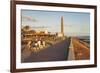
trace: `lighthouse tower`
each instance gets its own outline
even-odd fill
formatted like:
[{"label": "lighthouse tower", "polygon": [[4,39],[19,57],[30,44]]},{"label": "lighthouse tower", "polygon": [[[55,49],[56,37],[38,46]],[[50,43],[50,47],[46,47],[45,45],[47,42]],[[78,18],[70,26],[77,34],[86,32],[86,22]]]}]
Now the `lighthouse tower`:
[{"label": "lighthouse tower", "polygon": [[59,34],[58,32],[58,37],[64,37],[64,27],[63,16],[61,18],[61,26],[60,24],[61,30]]},{"label": "lighthouse tower", "polygon": [[64,26],[63,19],[63,15],[61,18],[61,30],[62,38],[64,35]]},{"label": "lighthouse tower", "polygon": [[64,27],[63,16],[61,18],[61,22],[60,29],[61,27],[60,31],[61,30],[58,34],[58,37],[64,37]]}]

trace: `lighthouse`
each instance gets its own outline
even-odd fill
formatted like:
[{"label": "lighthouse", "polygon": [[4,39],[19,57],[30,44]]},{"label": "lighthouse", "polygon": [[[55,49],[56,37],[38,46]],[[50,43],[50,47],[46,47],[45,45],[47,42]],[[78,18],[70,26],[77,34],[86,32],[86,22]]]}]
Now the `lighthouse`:
[{"label": "lighthouse", "polygon": [[61,33],[63,37],[64,35],[64,27],[63,16],[61,18]]},{"label": "lighthouse", "polygon": [[63,21],[63,15],[61,18],[61,22],[60,29],[61,27],[60,32],[59,34],[58,32],[58,37],[64,37],[64,21],[63,23],[64,19]]}]

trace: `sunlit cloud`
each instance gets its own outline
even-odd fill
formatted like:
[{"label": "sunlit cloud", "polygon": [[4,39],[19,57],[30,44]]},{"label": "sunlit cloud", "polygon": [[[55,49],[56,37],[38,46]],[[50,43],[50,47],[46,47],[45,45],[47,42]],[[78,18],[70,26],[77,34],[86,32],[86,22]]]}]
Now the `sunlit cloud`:
[{"label": "sunlit cloud", "polygon": [[32,22],[36,22],[38,21],[34,18],[30,16],[22,16],[22,21],[25,22],[23,21],[27,22],[28,21]]}]

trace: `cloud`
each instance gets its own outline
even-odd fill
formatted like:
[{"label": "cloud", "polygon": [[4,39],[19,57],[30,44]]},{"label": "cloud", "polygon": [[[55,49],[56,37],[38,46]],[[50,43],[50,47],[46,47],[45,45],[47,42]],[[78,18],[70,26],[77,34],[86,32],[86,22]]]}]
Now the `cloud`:
[{"label": "cloud", "polygon": [[22,16],[22,21],[27,21],[25,22],[29,21],[31,22],[35,22],[38,21],[34,18],[30,16]]},{"label": "cloud", "polygon": [[51,27],[45,26],[32,26],[32,28],[49,28]]}]

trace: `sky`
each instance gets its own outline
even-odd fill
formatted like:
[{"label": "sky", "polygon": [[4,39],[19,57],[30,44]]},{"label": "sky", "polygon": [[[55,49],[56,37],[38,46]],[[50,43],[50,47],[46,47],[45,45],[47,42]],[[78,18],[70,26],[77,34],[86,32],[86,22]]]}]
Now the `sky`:
[{"label": "sky", "polygon": [[36,30],[36,29],[41,30],[48,30],[48,31],[53,33],[58,32],[62,31],[61,30],[60,27],[61,29],[60,25],[61,27],[61,17],[63,17],[64,27],[64,34],[67,36],[89,36],[90,34],[90,13],[74,12],[54,11],[47,11],[31,10],[21,10],[21,19],[22,23],[21,21],[22,26],[30,25],[29,26],[31,27]]}]

